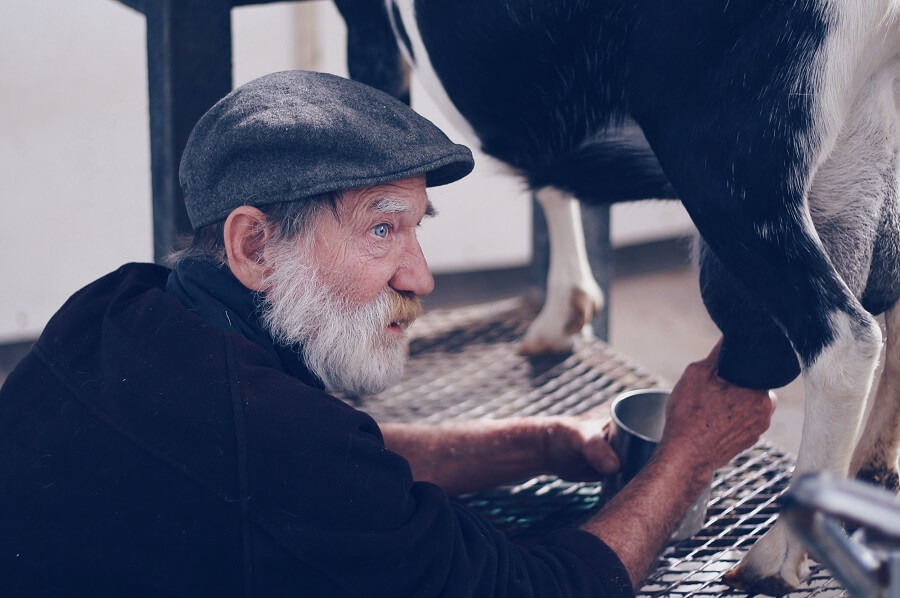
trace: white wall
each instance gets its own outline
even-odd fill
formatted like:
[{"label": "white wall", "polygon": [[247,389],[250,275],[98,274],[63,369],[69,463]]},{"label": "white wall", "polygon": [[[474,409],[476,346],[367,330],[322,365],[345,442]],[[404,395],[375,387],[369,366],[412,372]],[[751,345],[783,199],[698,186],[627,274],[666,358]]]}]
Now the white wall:
[{"label": "white wall", "polygon": [[150,260],[152,253],[149,193],[149,154],[144,20],[141,15],[111,0],[4,0],[0,31],[0,197],[4,214],[0,222],[0,342],[34,337],[69,293],[128,260]]},{"label": "white wall", "polygon": [[[152,248],[145,23],[142,15],[112,0],[4,0],[0,31],[0,197],[4,210],[0,225],[0,343],[35,338],[51,315],[73,291],[127,261],[151,261]],[[476,173],[455,185],[431,191],[441,217],[425,224],[420,232],[424,249],[436,273],[522,265],[530,259],[530,203],[519,181],[497,173],[489,159],[476,154]],[[239,8],[233,11],[235,85],[269,72],[305,66],[345,75],[343,24],[330,2],[304,2]],[[660,235],[659,229],[645,226],[653,220],[672,220],[652,207],[615,207],[613,241],[627,243]],[[464,142],[417,87],[413,87],[414,107],[433,120],[456,141]],[[621,209],[627,216],[619,223]]]}]

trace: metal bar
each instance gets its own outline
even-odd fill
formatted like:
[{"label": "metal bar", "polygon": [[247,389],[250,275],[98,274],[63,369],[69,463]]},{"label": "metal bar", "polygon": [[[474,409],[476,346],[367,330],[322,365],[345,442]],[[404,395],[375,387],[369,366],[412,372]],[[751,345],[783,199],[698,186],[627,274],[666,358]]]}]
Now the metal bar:
[{"label": "metal bar", "polygon": [[547,277],[549,270],[550,251],[549,236],[546,219],[542,207],[537,199],[536,195],[532,195],[531,203],[532,211],[532,258],[530,266],[530,283],[532,287],[543,290],[543,297],[546,298]]},{"label": "metal bar", "polygon": [[582,218],[587,252],[592,271],[604,295],[604,304],[602,310],[594,316],[592,323],[596,336],[604,341],[609,339],[609,313],[611,298],[611,285],[613,270],[613,256],[610,238],[610,206],[606,205],[591,206],[586,204],[582,204]]},{"label": "metal bar", "polygon": [[178,171],[181,155],[189,134],[199,117],[214,103],[230,91],[232,84],[231,0],[148,0],[144,6],[147,22],[147,36],[154,238],[154,260],[160,262],[175,246],[177,236],[191,231],[178,180]]}]

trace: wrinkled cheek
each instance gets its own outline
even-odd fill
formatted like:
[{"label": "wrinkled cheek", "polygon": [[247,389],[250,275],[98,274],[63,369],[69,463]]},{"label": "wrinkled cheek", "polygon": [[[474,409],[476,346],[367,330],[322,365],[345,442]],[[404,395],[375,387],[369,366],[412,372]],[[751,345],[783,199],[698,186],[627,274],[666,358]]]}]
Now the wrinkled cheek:
[{"label": "wrinkled cheek", "polygon": [[390,290],[387,284],[376,284],[370,278],[357,276],[347,276],[335,283],[341,291],[339,291],[352,306],[359,308],[369,305],[379,300],[381,295]]}]

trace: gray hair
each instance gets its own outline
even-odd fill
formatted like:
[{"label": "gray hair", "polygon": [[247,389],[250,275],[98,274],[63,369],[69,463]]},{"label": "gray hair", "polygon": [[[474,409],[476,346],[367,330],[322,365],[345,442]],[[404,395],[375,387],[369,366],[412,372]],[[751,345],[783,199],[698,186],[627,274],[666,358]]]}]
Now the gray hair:
[{"label": "gray hair", "polygon": [[[266,225],[276,227],[269,242],[284,242],[309,233],[322,210],[328,209],[337,217],[337,207],[342,195],[339,190],[306,198],[296,201],[280,202],[259,206],[266,217]],[[179,263],[189,260],[209,261],[221,266],[227,265],[227,257],[224,242],[224,219],[199,228],[192,236],[186,236],[179,240],[177,249],[166,256],[165,264],[174,269]]]}]

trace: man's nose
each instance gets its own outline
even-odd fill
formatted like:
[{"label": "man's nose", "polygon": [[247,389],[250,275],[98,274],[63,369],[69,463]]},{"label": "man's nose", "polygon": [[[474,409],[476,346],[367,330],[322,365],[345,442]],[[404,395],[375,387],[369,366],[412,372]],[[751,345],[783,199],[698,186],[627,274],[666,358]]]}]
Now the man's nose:
[{"label": "man's nose", "polygon": [[432,292],[434,287],[434,281],[420,246],[416,240],[407,253],[405,258],[391,280],[390,285],[393,289],[402,292],[408,292],[420,297],[426,296]]}]

